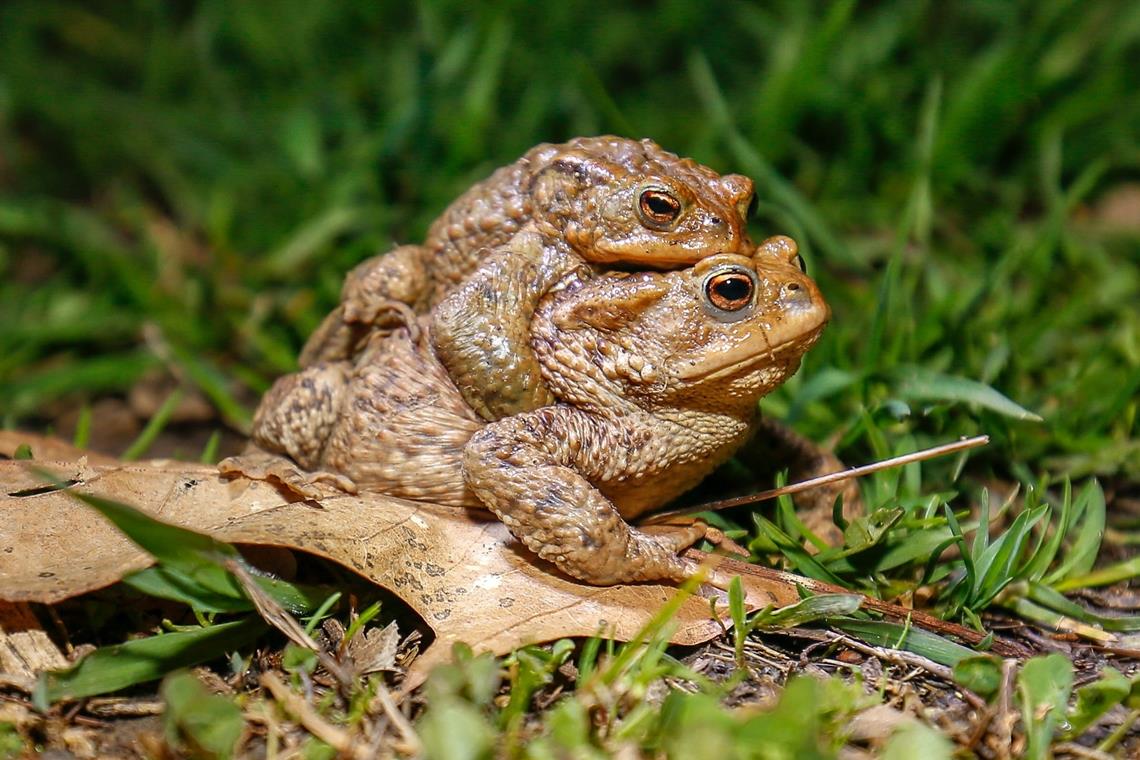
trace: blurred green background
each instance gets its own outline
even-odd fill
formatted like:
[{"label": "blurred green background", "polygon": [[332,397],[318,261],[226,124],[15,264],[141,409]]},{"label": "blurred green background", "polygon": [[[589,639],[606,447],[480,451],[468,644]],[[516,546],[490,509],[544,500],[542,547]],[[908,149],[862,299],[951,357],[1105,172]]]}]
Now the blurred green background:
[{"label": "blurred green background", "polygon": [[[465,3],[6,0],[0,7],[0,422],[71,433],[115,448],[159,410],[171,420],[242,430],[261,390],[293,366],[299,344],[335,302],[343,273],[366,256],[421,238],[429,222],[462,190],[538,142],[606,132],[653,139],[718,170],[752,175],[761,199],[753,233],[794,235],[834,309],[834,323],[795,379],[765,404],[812,436],[836,442],[851,461],[965,433],[989,432],[996,443],[977,459],[999,475],[1140,475],[1140,4],[1107,0],[1035,2],[963,1],[644,3]],[[181,384],[180,404],[161,404]]]}]

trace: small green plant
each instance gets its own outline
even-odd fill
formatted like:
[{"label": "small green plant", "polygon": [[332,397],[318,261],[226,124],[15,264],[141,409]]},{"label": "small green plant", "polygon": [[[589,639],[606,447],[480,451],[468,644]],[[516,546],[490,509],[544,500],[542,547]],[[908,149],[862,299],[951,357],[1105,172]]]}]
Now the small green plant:
[{"label": "small green plant", "polygon": [[843,726],[853,715],[877,701],[865,695],[859,683],[851,684],[837,678],[823,680],[801,676],[789,680],[775,705],[764,711],[725,711],[713,695],[672,692],[662,705],[660,724],[648,748],[676,757],[732,757],[747,756],[775,760],[786,758],[832,758],[847,741]]},{"label": "small green plant", "polygon": [[[979,525],[968,550],[956,521],[948,511],[947,517],[962,552],[962,571],[943,596],[952,615],[961,611],[977,623],[977,613],[991,604],[1001,605],[1023,617],[1051,627],[1073,630],[1088,637],[1099,638],[1099,631],[1140,631],[1140,616],[1109,616],[1096,614],[1067,599],[1058,589],[1082,588],[1100,550],[1106,522],[1104,494],[1098,483],[1091,479],[1075,497],[1069,482],[1065,482],[1058,506],[1040,502],[1041,488],[1029,488],[1023,507],[1008,528],[991,540],[989,533],[989,500],[983,492]],[[1120,564],[1108,570],[1119,572]]]},{"label": "small green plant", "polygon": [[[523,742],[518,731],[536,682],[548,683],[556,664],[567,662],[570,642],[558,642],[550,649],[526,648],[505,660],[506,674],[493,657],[472,655],[466,648],[456,648],[456,663],[436,669],[428,683],[428,710],[416,726],[431,757],[466,758],[501,756],[541,759],[571,755],[590,758],[608,757],[622,749],[679,756],[735,756],[742,752],[759,758],[830,757],[845,743],[844,725],[854,714],[876,703],[857,682],[801,677],[791,680],[777,702],[766,709],[725,710],[721,703],[731,684],[715,684],[696,675],[665,653],[669,618],[662,616],[643,629],[636,642],[607,648],[599,659],[602,641],[596,637],[583,646],[577,688],[541,714],[530,714],[530,738]],[[813,597],[783,610],[767,610],[743,628],[787,626],[854,609],[849,595]],[[652,688],[665,679],[689,683],[694,690],[670,690],[659,704]],[[510,687],[506,702],[493,698],[502,686]],[[461,743],[455,734],[458,726],[469,739]]]},{"label": "small green plant", "polygon": [[172,673],[164,679],[160,691],[166,708],[163,716],[167,741],[171,747],[184,747],[194,756],[224,759],[232,756],[245,727],[241,712],[231,699],[208,692],[200,681],[188,672]]},{"label": "small green plant", "polygon": [[959,661],[953,669],[955,679],[964,686],[993,702],[1003,687],[1003,668],[1015,666],[1014,693],[1009,695],[1019,705],[1023,729],[1027,740],[1026,757],[1038,760],[1051,756],[1051,748],[1057,739],[1075,740],[1083,735],[1113,708],[1122,705],[1129,710],[1117,728],[1102,739],[1096,749],[1101,752],[1111,752],[1115,744],[1140,720],[1140,675],[1129,680],[1112,667],[1101,670],[1098,678],[1073,690],[1074,669],[1069,659],[1058,653],[1030,658],[1021,665],[1005,664],[992,656],[978,656]]},{"label": "small green plant", "polygon": [[3,760],[26,756],[30,749],[14,724],[6,722],[0,722],[0,756]]},{"label": "small green plant", "polygon": [[[1016,489],[994,513],[987,490],[980,491],[977,519],[966,521],[951,508],[952,493],[923,495],[914,470],[905,474],[877,474],[873,490],[885,504],[852,521],[836,520],[844,532],[844,543],[812,553],[804,549],[803,540],[817,541],[791,513],[791,504],[782,496],[775,521],[755,513],[757,535],[748,546],[756,554],[776,554],[794,571],[831,584],[877,595],[901,595],[927,586],[938,590],[940,616],[952,620],[963,620],[982,630],[981,612],[998,606],[1047,626],[1074,631],[1097,639],[1099,631],[1122,632],[1140,630],[1140,617],[1099,615],[1067,599],[1062,592],[1091,585],[1121,581],[1140,575],[1140,563],[1133,558],[1093,571],[1105,532],[1106,509],[1103,491],[1095,480],[1090,480],[1076,494],[1067,480],[1055,501],[1045,499],[1047,481],[1025,487],[1025,498],[1015,511]],[[1004,520],[1009,524],[994,533],[990,527]]]}]

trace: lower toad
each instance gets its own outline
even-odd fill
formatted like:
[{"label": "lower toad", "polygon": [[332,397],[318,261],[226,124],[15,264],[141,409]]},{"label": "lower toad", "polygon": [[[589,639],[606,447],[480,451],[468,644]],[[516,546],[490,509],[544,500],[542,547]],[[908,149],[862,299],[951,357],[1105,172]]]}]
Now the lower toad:
[{"label": "lower toad", "polygon": [[742,446],[758,423],[757,401],[793,374],[829,319],[829,311],[813,281],[798,267],[794,248],[778,240],[758,247],[753,258],[725,252],[705,259],[688,269],[666,272],[570,274],[541,299],[531,325],[530,343],[555,403],[487,423],[466,404],[421,333],[430,326],[426,319],[387,334],[376,333],[352,366],[344,362],[320,363],[278,381],[263,402],[254,421],[254,450],[221,463],[222,470],[278,480],[304,496],[322,496],[332,487],[348,491],[362,489],[461,507],[486,507],[496,514],[523,544],[570,575],[593,584],[687,578],[697,567],[677,553],[705,535],[702,523],[666,536],[644,534],[626,522],[688,490]]}]

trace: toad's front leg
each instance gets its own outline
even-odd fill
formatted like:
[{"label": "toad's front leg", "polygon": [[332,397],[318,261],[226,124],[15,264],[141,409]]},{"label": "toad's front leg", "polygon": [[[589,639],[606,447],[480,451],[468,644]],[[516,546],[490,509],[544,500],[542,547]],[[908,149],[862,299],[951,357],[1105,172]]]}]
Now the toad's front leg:
[{"label": "toad's front leg", "polygon": [[532,551],[575,578],[597,585],[656,580],[682,581],[697,572],[697,565],[677,554],[704,536],[707,527],[698,523],[669,535],[651,536],[628,526],[613,504],[589,480],[613,468],[613,457],[637,455],[630,448],[630,437],[615,420],[601,420],[586,412],[566,406],[552,406],[492,423],[473,436],[464,450],[464,473],[467,482],[478,498],[506,524],[510,531]]},{"label": "toad's front leg", "polygon": [[542,381],[539,365],[530,345],[530,325],[538,302],[552,286],[578,267],[584,268],[583,262],[564,245],[546,240],[534,231],[526,230],[519,233],[508,243],[490,252],[464,284],[445,298],[433,309],[431,337],[437,355],[467,403],[484,419],[495,420],[550,404],[553,398]]}]

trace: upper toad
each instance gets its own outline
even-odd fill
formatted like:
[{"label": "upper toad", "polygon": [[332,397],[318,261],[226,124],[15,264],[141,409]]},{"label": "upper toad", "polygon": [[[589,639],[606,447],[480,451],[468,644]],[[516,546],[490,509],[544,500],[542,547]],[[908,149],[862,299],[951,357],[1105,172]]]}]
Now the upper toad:
[{"label": "upper toad", "polygon": [[[449,206],[429,230],[423,246],[407,245],[363,262],[347,276],[340,304],[310,339],[301,353],[301,367],[352,356],[356,346],[391,310],[423,312],[435,306],[431,335],[439,356],[465,399],[486,420],[550,404],[552,397],[540,380],[540,368],[529,346],[530,319],[539,300],[553,284],[584,262],[599,267],[670,269],[687,266],[715,252],[751,253],[753,245],[747,234],[745,218],[754,192],[751,180],[741,175],[724,175],[663,150],[651,141],[604,136],[540,145],[468,190]],[[505,247],[519,233],[531,234],[540,244]]]}]

